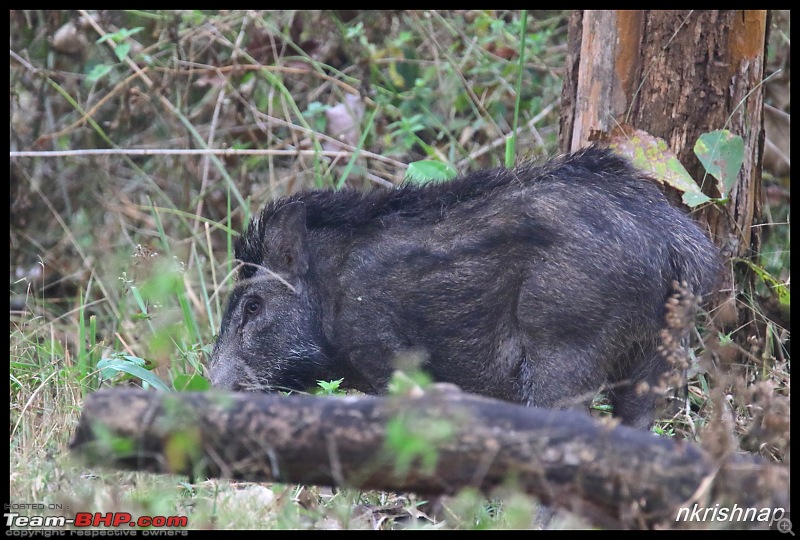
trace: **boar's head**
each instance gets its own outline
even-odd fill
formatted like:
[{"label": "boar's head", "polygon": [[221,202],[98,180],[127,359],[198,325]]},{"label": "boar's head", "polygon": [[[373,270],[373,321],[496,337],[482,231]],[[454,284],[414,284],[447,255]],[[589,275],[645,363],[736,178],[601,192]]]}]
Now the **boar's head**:
[{"label": "boar's head", "polygon": [[291,202],[253,219],[244,235],[236,241],[235,254],[240,264],[235,287],[229,298],[212,356],[210,374],[213,385],[221,389],[251,391],[302,390],[314,383],[323,355],[320,344],[320,329],[318,310],[314,308],[308,279],[309,259],[306,243],[306,210],[303,202]]}]

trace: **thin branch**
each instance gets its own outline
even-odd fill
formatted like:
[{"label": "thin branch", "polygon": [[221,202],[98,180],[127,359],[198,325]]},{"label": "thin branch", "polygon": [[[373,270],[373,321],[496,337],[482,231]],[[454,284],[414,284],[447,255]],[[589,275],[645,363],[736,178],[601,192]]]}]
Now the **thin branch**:
[{"label": "thin branch", "polygon": [[[52,151],[9,151],[10,158],[37,157],[41,158],[110,155],[144,156],[157,155],[205,155],[210,154],[227,157],[236,156],[301,156],[322,155],[328,157],[345,157],[354,153],[347,151],[324,151],[293,149],[286,150],[270,149],[220,149],[216,148],[196,149],[133,149],[114,148],[110,149],[87,149]],[[375,154],[362,152],[359,154],[403,169],[407,168],[407,165],[392,159]]]}]

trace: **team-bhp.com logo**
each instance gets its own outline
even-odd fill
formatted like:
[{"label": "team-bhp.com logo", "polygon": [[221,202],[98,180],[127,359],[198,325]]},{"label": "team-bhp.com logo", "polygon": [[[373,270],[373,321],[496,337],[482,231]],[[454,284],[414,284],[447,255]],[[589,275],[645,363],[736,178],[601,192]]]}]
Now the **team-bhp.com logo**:
[{"label": "team-bhp.com logo", "polygon": [[63,516],[23,516],[16,513],[3,513],[6,520],[6,527],[63,527],[70,525],[77,527],[122,527],[126,525],[130,527],[148,528],[150,527],[157,528],[188,527],[188,516],[141,516],[134,518],[129,512],[113,512],[103,513],[77,512],[74,518],[67,518]]}]

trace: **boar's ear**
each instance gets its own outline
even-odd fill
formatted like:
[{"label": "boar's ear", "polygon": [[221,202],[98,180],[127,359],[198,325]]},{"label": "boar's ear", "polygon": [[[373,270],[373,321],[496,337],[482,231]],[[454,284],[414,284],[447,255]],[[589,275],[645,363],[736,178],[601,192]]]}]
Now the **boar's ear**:
[{"label": "boar's ear", "polygon": [[304,277],[308,267],[308,257],[305,243],[306,235],[306,209],[303,202],[295,201],[281,207],[276,210],[270,218],[267,227],[267,239],[268,263],[272,270],[280,273],[287,274],[291,280]]}]

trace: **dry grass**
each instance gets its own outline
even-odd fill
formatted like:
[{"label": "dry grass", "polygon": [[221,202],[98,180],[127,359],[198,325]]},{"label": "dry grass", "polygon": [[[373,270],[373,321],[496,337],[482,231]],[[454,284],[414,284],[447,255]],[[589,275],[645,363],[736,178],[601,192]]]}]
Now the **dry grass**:
[{"label": "dry grass", "polygon": [[[522,90],[516,95],[518,12],[263,12],[11,11],[11,151],[55,153],[11,159],[10,310],[10,501],[63,506],[47,512],[69,516],[78,511],[128,511],[136,515],[189,515],[191,528],[463,528],[530,527],[537,507],[532,499],[510,492],[499,503],[468,492],[444,502],[444,522],[427,518],[412,495],[274,485],[266,486],[209,481],[192,484],[182,478],[97,470],[71,460],[65,450],[85,395],[103,385],[148,384],[124,369],[147,368],[154,384],[202,386],[203,367],[218,324],[232,266],[231,242],[253,210],[269,199],[306,188],[348,185],[368,190],[401,182],[407,163],[426,158],[443,160],[462,171],[501,164],[516,101],[521,105],[517,145],[523,158],[548,154],[555,150],[561,73],[566,51],[566,15],[562,12],[530,12]],[[788,454],[789,349],[787,324],[754,295],[748,307],[758,322],[727,339],[706,341],[707,356],[692,359],[688,403],[659,426],[663,433],[686,436],[718,449],[726,437],[703,435],[703,425],[722,425],[741,447],[779,461]],[[788,250],[788,180],[785,198],[770,198],[769,272],[788,282]]]}]

